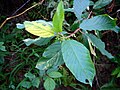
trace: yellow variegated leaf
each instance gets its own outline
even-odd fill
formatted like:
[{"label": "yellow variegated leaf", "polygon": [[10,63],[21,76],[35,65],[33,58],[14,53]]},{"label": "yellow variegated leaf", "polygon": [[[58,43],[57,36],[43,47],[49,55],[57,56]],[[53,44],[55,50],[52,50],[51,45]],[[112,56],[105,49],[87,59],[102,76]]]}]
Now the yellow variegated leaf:
[{"label": "yellow variegated leaf", "polygon": [[25,28],[29,33],[30,33],[37,36],[43,37],[47,38],[45,37],[50,37],[54,36],[54,33],[53,28],[48,22],[44,22],[30,21],[32,22],[28,21],[26,21],[24,22]]}]

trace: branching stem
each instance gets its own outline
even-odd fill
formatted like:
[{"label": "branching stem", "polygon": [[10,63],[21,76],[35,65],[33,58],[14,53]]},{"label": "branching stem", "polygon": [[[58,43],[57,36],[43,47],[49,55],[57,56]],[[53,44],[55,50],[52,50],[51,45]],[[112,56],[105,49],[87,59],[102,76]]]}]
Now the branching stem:
[{"label": "branching stem", "polygon": [[78,29],[77,29],[72,33],[68,36],[65,38],[70,38],[71,37],[79,31],[80,32],[83,34],[85,33],[81,31],[79,27]]},{"label": "branching stem", "polygon": [[0,26],[0,30],[8,20],[18,17],[25,13],[31,9],[37,6],[37,5],[41,5],[44,1],[45,0],[41,0],[43,1],[39,2],[36,4],[30,7],[24,11],[14,16],[13,16],[6,18],[6,19]]}]

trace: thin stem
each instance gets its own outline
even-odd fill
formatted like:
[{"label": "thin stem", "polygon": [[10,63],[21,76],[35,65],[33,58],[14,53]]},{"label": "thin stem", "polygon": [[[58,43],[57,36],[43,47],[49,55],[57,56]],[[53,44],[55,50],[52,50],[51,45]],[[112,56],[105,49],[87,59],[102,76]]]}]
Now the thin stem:
[{"label": "thin stem", "polygon": [[92,12],[91,10],[87,18],[87,19],[91,18]]},{"label": "thin stem", "polygon": [[81,29],[79,28],[77,29],[72,33],[68,36],[65,38],[70,38],[71,37],[75,34]]},{"label": "thin stem", "polygon": [[77,29],[72,33],[68,36],[65,38],[70,38],[71,37],[79,31],[79,32],[83,34],[85,33],[81,31],[79,27],[78,29]]},{"label": "thin stem", "polygon": [[25,13],[29,10],[37,6],[38,5],[40,5],[45,1],[43,0],[42,1],[30,7],[24,11],[14,16],[13,16],[6,18],[6,19],[0,26],[0,30],[2,28],[5,23],[9,20],[17,17],[20,16]]},{"label": "thin stem", "polygon": [[21,9],[29,2],[30,2],[30,0],[26,0],[28,1],[26,2],[20,7],[11,15],[13,16],[14,15]]}]

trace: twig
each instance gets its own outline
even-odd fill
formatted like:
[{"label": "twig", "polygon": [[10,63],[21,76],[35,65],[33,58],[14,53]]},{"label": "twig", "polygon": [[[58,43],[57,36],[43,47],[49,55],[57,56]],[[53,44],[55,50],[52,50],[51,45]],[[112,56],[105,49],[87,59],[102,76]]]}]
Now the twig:
[{"label": "twig", "polygon": [[102,33],[102,37],[103,36],[108,33],[113,32],[110,30],[108,31],[104,31],[106,32]]},{"label": "twig", "polygon": [[26,0],[28,1],[26,2],[19,8],[11,15],[13,16],[14,15],[21,9],[28,3],[30,2],[30,0]]},{"label": "twig", "polygon": [[65,38],[70,38],[71,37],[75,34],[81,29],[79,28],[77,29],[72,33],[68,36]]},{"label": "twig", "polygon": [[79,29],[81,28],[76,29],[73,33],[69,33],[71,34],[65,38],[70,38],[71,37],[79,31],[80,33],[84,34],[86,34]]},{"label": "twig", "polygon": [[91,10],[87,18],[87,19],[91,18],[91,16],[93,12]]},{"label": "twig", "polygon": [[20,16],[25,13],[29,10],[37,6],[38,5],[40,5],[45,1],[43,0],[42,1],[30,7],[21,13],[17,14],[17,15],[6,18],[6,19],[0,26],[0,30],[2,28],[5,23],[9,20],[17,17]]}]

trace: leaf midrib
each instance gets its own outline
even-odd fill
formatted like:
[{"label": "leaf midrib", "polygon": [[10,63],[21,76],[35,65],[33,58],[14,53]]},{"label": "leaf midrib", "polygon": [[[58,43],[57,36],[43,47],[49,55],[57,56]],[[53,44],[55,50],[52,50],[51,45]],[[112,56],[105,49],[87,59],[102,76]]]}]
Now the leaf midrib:
[{"label": "leaf midrib", "polygon": [[88,79],[89,79],[86,73],[86,71],[85,71],[80,63],[79,59],[76,54],[76,53],[73,48],[70,42],[69,43],[75,55],[75,57],[76,57],[78,61],[80,66],[81,66],[83,71],[84,71],[87,78]]}]

